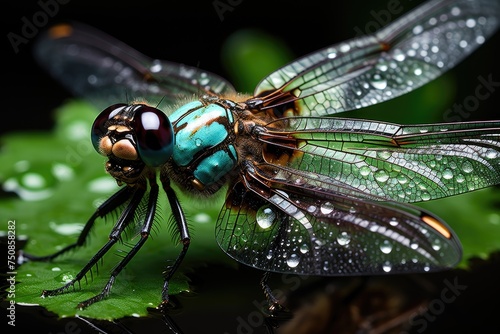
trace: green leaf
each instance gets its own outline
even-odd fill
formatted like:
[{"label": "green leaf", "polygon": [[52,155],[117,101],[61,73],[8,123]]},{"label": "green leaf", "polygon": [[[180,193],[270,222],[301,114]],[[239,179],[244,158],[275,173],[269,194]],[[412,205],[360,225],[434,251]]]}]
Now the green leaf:
[{"label": "green leaf", "polygon": [[[113,178],[106,174],[104,168],[105,158],[97,154],[90,143],[90,128],[97,111],[83,102],[74,101],[65,105],[57,111],[57,128],[52,132],[10,134],[2,138],[0,180],[5,190],[12,191],[20,197],[3,198],[0,202],[0,212],[7,215],[2,221],[15,220],[16,235],[29,237],[25,252],[37,255],[48,255],[76,241],[80,230],[98,205],[119,188]],[[104,258],[103,262],[83,279],[73,292],[45,298],[40,298],[42,290],[60,288],[67,280],[75,276],[107,241],[117,213],[106,219],[98,219],[86,245],[49,263],[29,262],[20,266],[17,271],[16,302],[41,305],[61,316],[73,316],[77,314],[85,317],[110,320],[127,316],[145,316],[148,308],[159,305],[163,283],[162,272],[165,266],[177,257],[181,249],[169,223],[170,212],[165,197],[161,194],[159,213],[149,239],[138,253],[118,276],[109,297],[82,310],[76,308],[78,302],[88,299],[100,292],[108,280],[110,272],[121,258],[119,252],[126,252],[139,238],[131,231],[127,232],[122,244],[117,244]],[[234,264],[217,246],[214,236],[214,224],[221,204],[220,199],[214,200],[214,204],[200,209],[197,204],[184,197],[179,196],[191,224],[192,245],[181,268],[171,281],[169,291],[171,295],[189,290],[189,279],[182,273],[202,263],[210,262]]]}]

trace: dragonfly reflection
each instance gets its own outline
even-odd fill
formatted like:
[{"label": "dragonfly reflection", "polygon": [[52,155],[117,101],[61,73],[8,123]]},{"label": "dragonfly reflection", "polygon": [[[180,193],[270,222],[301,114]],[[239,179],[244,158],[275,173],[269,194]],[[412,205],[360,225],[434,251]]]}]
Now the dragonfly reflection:
[{"label": "dragonfly reflection", "polygon": [[[239,262],[267,272],[335,276],[436,271],[453,267],[461,260],[462,251],[458,237],[440,218],[409,203],[436,199],[471,191],[500,183],[500,121],[413,125],[401,125],[369,120],[329,117],[333,114],[365,107],[394,98],[422,86],[456,65],[490,37],[497,30],[500,17],[500,3],[495,0],[432,0],[420,6],[376,33],[330,46],[300,58],[270,74],[259,83],[251,96],[240,94],[223,78],[199,69],[175,63],[151,59],[100,31],[80,24],[60,25],[51,28],[36,44],[36,55],[42,66],[74,93],[104,107],[92,126],[92,142],[98,152],[107,157],[106,170],[123,187],[100,206],[87,222],[78,241],[49,256],[28,256],[35,260],[51,260],[69,250],[83,245],[95,220],[125,204],[124,209],[111,231],[109,240],[77,275],[61,288],[43,291],[43,295],[54,295],[65,292],[79,282],[117,241],[127,225],[139,226],[141,236],[114,269],[108,283],[98,295],[79,304],[82,309],[106,297],[119,273],[146,242],[155,216],[160,186],[166,193],[183,248],[175,262],[165,269],[161,305],[168,303],[168,282],[186,255],[190,242],[188,224],[171,182],[184,192],[199,198],[209,197],[224,188],[227,195],[215,226],[216,240],[225,253]],[[142,220],[136,220],[138,212],[144,212]],[[136,98],[137,102],[126,104],[130,97]],[[277,302],[269,294],[270,304]]]}]

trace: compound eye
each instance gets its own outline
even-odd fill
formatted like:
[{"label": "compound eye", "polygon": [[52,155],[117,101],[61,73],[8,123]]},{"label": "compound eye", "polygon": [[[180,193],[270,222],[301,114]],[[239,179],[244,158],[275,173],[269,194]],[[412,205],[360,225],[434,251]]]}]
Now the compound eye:
[{"label": "compound eye", "polygon": [[134,127],[137,148],[139,156],[147,166],[157,167],[165,163],[171,156],[173,152],[174,140],[174,134],[172,126],[167,116],[161,111],[153,107],[142,105],[135,112],[133,129]]},{"label": "compound eye", "polygon": [[97,152],[100,152],[100,141],[102,137],[106,135],[107,131],[106,124],[108,120],[112,118],[121,111],[128,105],[121,103],[119,104],[115,104],[103,110],[96,118],[92,126],[91,133],[91,138],[92,144],[94,148]]}]

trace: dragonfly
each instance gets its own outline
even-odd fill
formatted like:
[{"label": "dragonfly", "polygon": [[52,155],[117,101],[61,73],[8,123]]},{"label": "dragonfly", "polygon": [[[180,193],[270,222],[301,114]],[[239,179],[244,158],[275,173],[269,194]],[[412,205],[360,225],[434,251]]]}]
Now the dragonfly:
[{"label": "dragonfly", "polygon": [[85,308],[109,296],[117,276],[147,241],[156,218],[159,192],[165,192],[181,249],[174,261],[164,269],[160,308],[169,304],[169,282],[187,254],[191,239],[183,207],[177,196],[178,190],[200,200],[225,192],[226,196],[215,225],[215,238],[222,250],[235,261],[265,272],[261,283],[271,309],[280,306],[267,284],[269,273],[327,276],[367,275],[429,272],[453,268],[462,258],[462,246],[456,233],[438,216],[412,204],[459,194],[500,184],[500,121],[466,122],[404,125],[372,120],[332,116],[339,113],[378,104],[410,92],[438,77],[462,61],[496,32],[500,21],[500,3],[495,0],[432,0],[422,4],[376,32],[329,46],[301,57],[263,78],[251,94],[241,94],[224,78],[196,67],[148,57],[103,32],[80,23],[60,24],[49,29],[36,41],[35,56],[41,65],[75,95],[87,99],[103,110],[96,118],[91,130],[92,143],[97,152],[106,157],[105,170],[122,187],[96,209],[85,225],[77,241],[50,255],[25,255],[30,260],[50,261],[71,250],[83,246],[96,220],[121,209],[107,241],[73,279],[57,289],[43,291],[42,296],[60,295],[74,287],[120,239],[122,232],[129,226],[137,227],[139,237],[111,272],[109,280],[100,293],[78,304],[78,308]]}]

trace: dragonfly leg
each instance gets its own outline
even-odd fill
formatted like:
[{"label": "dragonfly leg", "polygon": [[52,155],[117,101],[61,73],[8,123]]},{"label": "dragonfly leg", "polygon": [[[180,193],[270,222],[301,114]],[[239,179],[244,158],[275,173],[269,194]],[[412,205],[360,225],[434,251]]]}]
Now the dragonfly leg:
[{"label": "dragonfly leg", "polygon": [[[269,276],[270,278],[271,273],[270,271],[266,271],[261,279],[260,284],[262,288],[268,303],[268,308],[269,316],[266,320],[266,324],[269,328],[278,326],[278,321],[283,321],[288,320],[292,318],[292,313],[284,306],[280,302],[278,298],[276,298],[268,284]],[[277,254],[277,249],[281,244],[284,237],[286,233],[289,223],[288,217],[283,216],[281,222],[276,238],[273,241],[271,250]]]},{"label": "dragonfly leg", "polygon": [[163,173],[161,176],[161,180],[164,190],[167,195],[174,219],[180,234],[180,240],[182,244],[182,248],[181,251],[173,264],[166,267],[163,273],[164,275],[164,283],[162,291],[162,303],[157,307],[163,311],[169,302],[169,297],[168,293],[169,287],[169,282],[172,277],[182,262],[188,250],[190,243],[190,238],[188,226],[184,213],[175,192],[170,185],[170,181]]},{"label": "dragonfly leg", "polygon": [[276,310],[284,308],[283,307],[280,303],[278,299],[273,294],[271,289],[268,284],[268,280],[272,272],[266,271],[261,279],[260,284],[263,290],[265,296],[268,302],[268,309],[270,313],[272,313]]},{"label": "dragonfly leg", "polygon": [[22,258],[29,260],[42,262],[43,261],[50,261],[59,256],[71,250],[84,245],[91,230],[94,225],[96,218],[103,217],[125,202],[133,193],[135,189],[128,187],[123,187],[97,208],[97,209],[87,222],[84,227],[75,243],[71,244],[52,254],[44,256],[39,256],[22,252]]},{"label": "dragonfly leg", "polygon": [[293,316],[291,312],[287,308],[280,304],[279,300],[275,297],[270,288],[268,284],[268,280],[270,276],[271,272],[266,271],[261,279],[260,283],[265,295],[268,302],[268,309],[269,315],[265,319],[265,325],[268,333],[274,333],[274,328],[279,327],[281,322],[290,320]]},{"label": "dragonfly leg", "polygon": [[[60,288],[52,290],[44,290],[42,293],[42,297],[50,296],[60,294],[65,292],[83,279],[90,270],[91,276],[92,274],[91,268],[98,263],[98,262],[120,238],[120,236],[123,231],[133,219],[136,210],[140,203],[145,191],[145,187],[141,187],[137,188],[133,188],[133,197],[121,215],[118,221],[113,228],[109,236],[109,240],[91,259],[73,279]],[[120,191],[116,194],[121,196],[126,192]],[[108,292],[113,282],[108,282],[107,286],[109,285]],[[128,193],[126,197],[131,197]],[[120,202],[123,203],[124,199]]]},{"label": "dragonfly leg", "polygon": [[[100,293],[87,300],[80,302],[77,307],[81,309],[85,308],[107,297],[118,275],[145,243],[149,236],[154,220],[158,196],[158,186],[152,177],[150,179],[151,189],[150,189],[146,215],[143,225],[140,232],[140,238],[139,240],[113,270],[107,283]],[[114,243],[119,240],[119,236],[127,224],[123,224],[124,226],[120,226],[119,231],[111,235],[108,244],[112,242]],[[135,207],[127,213],[127,216],[132,214],[131,218],[133,218],[133,213],[139,204],[142,197],[145,191],[141,191],[140,196],[137,196],[139,200],[134,205]]]}]

